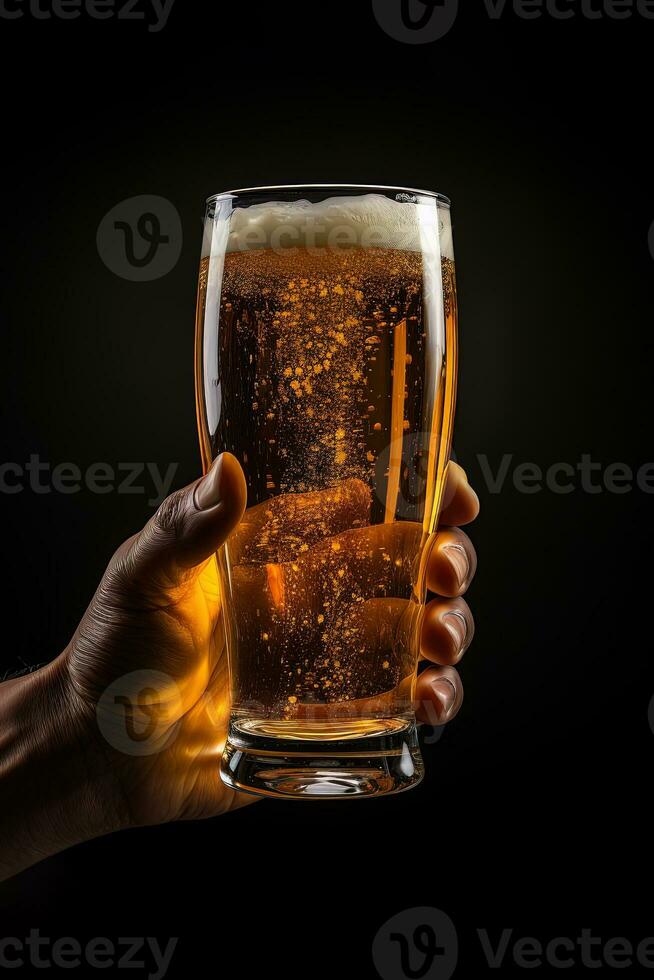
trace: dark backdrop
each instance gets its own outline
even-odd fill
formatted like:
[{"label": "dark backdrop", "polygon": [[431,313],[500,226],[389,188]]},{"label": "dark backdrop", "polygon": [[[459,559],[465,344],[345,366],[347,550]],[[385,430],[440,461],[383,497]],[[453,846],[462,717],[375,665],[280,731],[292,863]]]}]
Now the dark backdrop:
[{"label": "dark backdrop", "polygon": [[[193,391],[193,320],[203,201],[210,192],[259,184],[344,181],[434,188],[452,196],[461,307],[461,371],[455,449],[481,496],[482,515],[470,531],[481,558],[471,597],[478,637],[461,668],[466,691],[464,709],[436,745],[425,747],[427,781],[407,796],[377,801],[304,805],[267,802],[215,821],[124,833],[54,858],[3,887],[1,932],[23,937],[31,927],[51,936],[180,936],[170,975],[261,974],[375,977],[370,945],[379,927],[396,911],[423,904],[447,911],[460,934],[460,970],[486,971],[474,930],[574,939],[585,926],[605,938],[650,936],[651,806],[648,795],[654,739],[647,717],[652,694],[649,584],[652,496],[637,487],[591,493],[577,473],[570,493],[515,488],[518,465],[579,464],[585,453],[603,468],[592,477],[600,487],[607,467],[619,461],[635,469],[654,458],[651,442],[651,336],[654,260],[647,239],[654,216],[651,149],[651,56],[654,20],[576,19],[489,17],[481,1],[467,3],[447,36],[430,44],[404,44],[382,32],[368,3],[206,4],[177,0],[167,25],[156,34],[137,21],[1,19],[3,122],[2,460],[24,465],[34,453],[49,464],[139,461],[177,464],[176,487],[199,474]],[[144,494],[0,492],[3,552],[1,671],[54,657],[68,640],[114,547],[149,518],[149,482]],[[151,282],[131,282],[109,270],[95,246],[99,221],[117,203],[143,193],[171,200],[182,218],[183,248],[174,270]],[[496,493],[483,472],[495,474],[508,453],[507,479]]]}]

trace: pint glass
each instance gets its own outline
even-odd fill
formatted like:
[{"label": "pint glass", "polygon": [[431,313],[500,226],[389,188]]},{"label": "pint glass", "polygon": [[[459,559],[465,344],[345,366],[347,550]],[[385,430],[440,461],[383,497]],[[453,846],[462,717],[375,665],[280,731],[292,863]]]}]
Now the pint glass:
[{"label": "pint glass", "polygon": [[245,473],[248,497],[244,520],[217,556],[231,684],[230,726],[221,766],[221,779],[234,788],[262,795],[292,798],[358,797],[402,791],[420,782],[423,771],[412,701],[419,655],[419,636],[426,595],[425,561],[436,527],[450,448],[456,384],[456,292],[449,200],[436,193],[392,187],[311,185],[256,188],[217,194],[207,201],[198,297],[196,347],[197,408],[204,469],[225,449],[237,456]]}]

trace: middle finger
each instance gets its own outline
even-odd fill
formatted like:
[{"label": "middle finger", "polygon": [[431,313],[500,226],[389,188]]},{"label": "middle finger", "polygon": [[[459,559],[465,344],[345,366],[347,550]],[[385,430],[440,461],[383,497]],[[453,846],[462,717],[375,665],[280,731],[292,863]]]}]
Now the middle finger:
[{"label": "middle finger", "polygon": [[460,596],[468,589],[477,568],[476,552],[470,538],[459,528],[445,527],[439,529],[427,561],[427,583],[429,590],[439,595],[453,598]]}]

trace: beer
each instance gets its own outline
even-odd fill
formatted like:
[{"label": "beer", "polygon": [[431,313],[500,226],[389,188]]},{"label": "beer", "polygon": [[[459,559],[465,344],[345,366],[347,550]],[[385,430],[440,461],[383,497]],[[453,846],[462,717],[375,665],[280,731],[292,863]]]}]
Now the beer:
[{"label": "beer", "polygon": [[[414,726],[411,698],[418,656],[419,622],[425,595],[423,548],[435,526],[449,444],[455,389],[456,296],[453,258],[434,241],[434,255],[419,247],[401,205],[381,199],[384,205],[368,200],[365,213],[382,214],[376,244],[364,248],[357,238],[335,248],[325,237],[301,235],[298,245],[271,247],[269,228],[253,247],[227,247],[217,262],[209,254],[202,259],[198,293],[199,415],[205,466],[223,449],[232,452],[243,465],[248,489],[248,507],[242,523],[219,556],[232,686],[230,743],[240,749],[298,752],[298,745],[370,747],[372,741],[400,736]],[[336,201],[326,221],[347,223],[362,205]],[[398,206],[402,221],[388,221],[389,205]]]}]

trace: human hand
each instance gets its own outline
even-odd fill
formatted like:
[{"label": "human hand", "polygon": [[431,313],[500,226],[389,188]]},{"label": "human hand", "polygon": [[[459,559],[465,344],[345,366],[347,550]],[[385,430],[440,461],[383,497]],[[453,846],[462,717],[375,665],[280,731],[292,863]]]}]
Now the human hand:
[{"label": "human hand", "polygon": [[[75,842],[116,828],[214,816],[254,800],[223,785],[218,772],[229,717],[229,688],[215,552],[235,529],[242,548],[253,540],[251,520],[239,526],[246,504],[245,480],[237,460],[226,452],[215,462],[206,477],[168,497],[142,531],[124,543],[113,556],[92,601],[67,649],[52,664],[26,679],[6,685],[4,702],[23,723],[13,726],[19,745],[24,727],[35,726],[41,731],[37,759],[48,762],[49,746],[55,746],[51,772],[64,765],[66,774],[42,798],[44,812],[56,813],[55,832],[45,831],[37,818],[27,832],[38,858]],[[469,646],[475,627],[463,596],[475,572],[476,558],[471,542],[458,526],[475,519],[479,503],[460,466],[450,463],[440,530],[429,556],[426,573],[429,588],[439,596],[428,604],[421,624],[421,655],[434,665],[419,675],[415,692],[418,720],[440,725],[454,717],[462,701],[462,686],[454,666]],[[10,771],[15,782],[25,785],[25,773],[42,771],[29,762]],[[49,833],[53,839],[35,843],[40,833]]]}]

